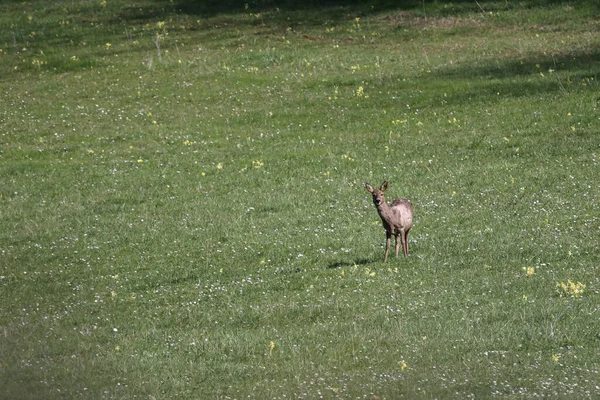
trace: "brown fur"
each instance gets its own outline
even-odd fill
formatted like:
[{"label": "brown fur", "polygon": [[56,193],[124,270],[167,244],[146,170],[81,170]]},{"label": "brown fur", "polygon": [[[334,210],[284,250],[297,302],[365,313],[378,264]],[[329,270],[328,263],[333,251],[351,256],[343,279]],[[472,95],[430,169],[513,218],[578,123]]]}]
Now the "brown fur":
[{"label": "brown fur", "polygon": [[385,180],[378,190],[374,188],[366,182],[365,187],[372,195],[373,200],[386,232],[386,247],[384,261],[387,261],[391,240],[393,234],[395,238],[395,251],[396,257],[398,256],[400,244],[402,244],[404,256],[408,256],[408,234],[411,228],[414,214],[412,205],[407,199],[396,199],[388,206],[384,198],[384,193],[389,183]]}]

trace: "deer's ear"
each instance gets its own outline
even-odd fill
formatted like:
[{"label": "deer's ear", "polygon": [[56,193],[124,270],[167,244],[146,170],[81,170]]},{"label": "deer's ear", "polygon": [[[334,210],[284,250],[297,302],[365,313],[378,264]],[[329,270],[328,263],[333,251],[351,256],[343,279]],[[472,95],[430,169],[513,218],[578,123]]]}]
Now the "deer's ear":
[{"label": "deer's ear", "polygon": [[365,187],[368,192],[373,193],[374,191],[374,189],[370,184],[366,183],[365,182]]},{"label": "deer's ear", "polygon": [[387,188],[388,184],[388,182],[386,179],[382,184],[380,188],[380,189],[383,193]]}]

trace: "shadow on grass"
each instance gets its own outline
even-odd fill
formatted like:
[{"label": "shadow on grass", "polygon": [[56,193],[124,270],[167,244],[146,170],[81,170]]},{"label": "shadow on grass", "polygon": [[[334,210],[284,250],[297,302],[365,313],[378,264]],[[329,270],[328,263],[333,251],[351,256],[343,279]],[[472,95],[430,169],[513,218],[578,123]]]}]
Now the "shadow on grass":
[{"label": "shadow on grass", "polygon": [[[413,10],[419,13],[432,13],[438,16],[454,16],[471,12],[480,12],[482,8],[480,3],[470,0],[423,1],[419,0],[375,0],[367,2],[360,0],[257,0],[250,1],[246,0],[179,0],[176,4],[176,8],[186,13],[208,17],[223,13],[262,12],[266,10],[299,11],[305,11],[309,12],[318,19],[330,19],[338,14],[340,18],[346,18],[345,11],[351,10],[355,12],[368,11],[380,12],[390,10]],[[488,2],[483,6],[495,8],[513,8],[527,9],[561,5],[565,2],[561,0],[529,0],[516,3],[509,3],[504,1]],[[594,2],[587,0],[572,0],[571,5],[594,5]],[[336,13],[323,12],[336,9]]]},{"label": "shadow on grass", "polygon": [[330,269],[336,269],[346,267],[350,267],[356,265],[358,266],[363,265],[367,265],[375,262],[374,260],[362,259],[358,259],[358,260],[350,262],[345,261],[337,262],[328,265],[327,268]]},{"label": "shadow on grass", "polygon": [[537,75],[541,72],[547,74],[550,70],[559,72],[564,71],[584,71],[589,74],[597,75],[600,71],[600,49],[591,49],[591,51],[576,51],[554,55],[545,53],[541,54],[529,55],[523,58],[511,58],[504,62],[498,62],[495,60],[486,60],[482,63],[472,64],[468,66],[460,66],[442,69],[437,74],[452,79],[473,79],[473,77],[479,77],[491,79],[512,78],[516,78]]},{"label": "shadow on grass", "polygon": [[[483,12],[481,4],[471,0],[433,1],[413,0],[375,0],[367,2],[359,0],[194,0],[163,0],[140,6],[136,4],[121,8],[118,22],[161,18],[166,19],[168,15],[177,14],[192,15],[203,18],[211,18],[220,15],[227,18],[227,24],[244,25],[247,21],[235,19],[235,15],[249,14],[259,17],[255,22],[266,26],[283,24],[287,26],[299,25],[319,26],[326,22],[332,24],[375,13],[406,12],[418,18],[435,18],[458,17]],[[488,2],[484,5],[486,10],[509,11],[562,6],[563,0],[532,0],[515,3],[501,0]],[[569,4],[586,7],[591,10],[600,9],[595,3],[588,0],[572,0]]]},{"label": "shadow on grass", "polygon": [[566,95],[575,90],[597,90],[597,83],[600,78],[600,51],[591,48],[589,52],[583,50],[562,54],[541,54],[529,55],[523,58],[516,57],[504,60],[485,60],[475,64],[461,65],[441,68],[432,73],[430,83],[436,87],[440,85],[440,81],[452,82],[453,90],[444,98],[444,102],[452,104],[463,104],[476,102],[494,102],[501,98],[512,97],[516,98],[562,94]]},{"label": "shadow on grass", "polygon": [[[421,1],[417,0],[394,1],[392,0],[381,0],[373,2],[365,2],[361,0],[261,0],[250,1],[244,0],[208,0],[204,1],[192,0],[180,0],[177,4],[177,8],[186,13],[199,15],[208,17],[223,13],[231,14],[236,13],[263,12],[269,10],[286,11],[291,12],[304,11],[313,16],[320,19],[330,19],[338,14],[340,18],[345,18],[346,16],[342,9],[352,9],[358,12],[362,10],[366,11],[373,10],[383,11],[389,9],[396,9],[415,8],[421,6]],[[336,12],[329,12],[332,10],[336,10]]]}]

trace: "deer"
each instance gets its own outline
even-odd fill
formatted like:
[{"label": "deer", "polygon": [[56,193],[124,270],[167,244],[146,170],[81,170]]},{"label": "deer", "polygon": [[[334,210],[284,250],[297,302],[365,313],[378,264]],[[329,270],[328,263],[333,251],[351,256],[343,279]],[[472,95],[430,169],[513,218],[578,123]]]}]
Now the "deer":
[{"label": "deer", "polygon": [[365,187],[368,192],[372,194],[373,202],[381,219],[386,232],[386,246],[384,260],[386,263],[388,258],[391,240],[391,236],[395,235],[395,252],[397,258],[398,256],[400,244],[402,244],[404,256],[408,257],[408,234],[412,226],[414,212],[411,203],[405,199],[396,199],[389,206],[384,199],[384,193],[389,184],[386,179],[378,189],[373,188],[369,183],[365,183]]}]

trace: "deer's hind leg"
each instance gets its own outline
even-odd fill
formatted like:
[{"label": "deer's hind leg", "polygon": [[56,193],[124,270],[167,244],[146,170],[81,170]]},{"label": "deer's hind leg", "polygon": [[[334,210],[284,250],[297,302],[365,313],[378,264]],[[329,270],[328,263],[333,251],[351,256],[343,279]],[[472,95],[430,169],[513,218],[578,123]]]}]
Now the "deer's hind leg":
[{"label": "deer's hind leg", "polygon": [[408,231],[404,231],[401,233],[402,237],[402,243],[404,255],[405,257],[408,256]]},{"label": "deer's hind leg", "polygon": [[401,244],[401,239],[397,233],[395,236],[395,253],[396,257],[398,257],[400,244]]}]

